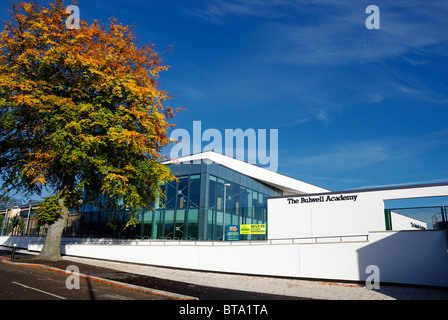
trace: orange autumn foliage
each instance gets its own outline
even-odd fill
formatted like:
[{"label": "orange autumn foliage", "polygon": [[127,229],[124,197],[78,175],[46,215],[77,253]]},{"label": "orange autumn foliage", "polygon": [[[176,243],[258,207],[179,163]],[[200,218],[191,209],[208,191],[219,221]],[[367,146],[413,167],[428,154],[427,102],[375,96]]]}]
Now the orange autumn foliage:
[{"label": "orange autumn foliage", "polygon": [[65,23],[68,15],[62,0],[55,0],[44,6],[33,2],[17,1],[11,6],[11,20],[6,23],[0,35],[0,161],[1,176],[6,186],[29,193],[39,192],[45,187],[52,189],[68,208],[77,208],[81,196],[86,201],[113,208],[126,206],[130,211],[131,223],[135,223],[135,212],[143,208],[150,208],[161,194],[160,184],[173,179],[171,172],[162,163],[161,149],[171,143],[167,133],[175,111],[164,103],[170,99],[167,93],[159,88],[158,77],[159,73],[168,69],[162,62],[153,45],[140,45],[134,34],[132,27],[124,26],[112,17],[107,25],[102,25],[97,21],[91,24],[81,21],[79,29],[67,30]]}]

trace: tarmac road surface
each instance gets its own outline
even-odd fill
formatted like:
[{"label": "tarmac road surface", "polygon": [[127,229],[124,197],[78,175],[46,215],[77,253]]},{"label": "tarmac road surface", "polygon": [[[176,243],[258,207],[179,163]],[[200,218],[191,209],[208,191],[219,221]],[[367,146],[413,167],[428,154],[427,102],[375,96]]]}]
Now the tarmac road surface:
[{"label": "tarmac road surface", "polygon": [[[127,265],[131,272],[93,265],[76,261],[66,260],[55,262],[51,262],[33,261],[33,255],[27,254],[22,250],[16,253],[14,263],[41,264],[42,267],[56,268],[60,270],[65,270],[70,265],[78,266],[81,274],[87,275],[107,281],[116,282],[124,286],[138,287],[160,295],[185,300],[195,299],[204,300],[289,300],[302,300],[303,298],[297,297],[246,291],[199,285],[191,283],[169,279],[165,279],[152,276],[147,276],[131,273],[132,265]],[[1,267],[1,261],[10,261],[11,253],[8,249],[0,247],[0,269]]]},{"label": "tarmac road surface", "polygon": [[72,285],[76,284],[73,274],[53,270],[42,266],[11,263],[2,259],[0,263],[0,300],[169,300],[174,298],[122,286],[106,281],[102,281],[85,277],[79,277],[79,289],[75,288],[69,289],[66,284]]}]

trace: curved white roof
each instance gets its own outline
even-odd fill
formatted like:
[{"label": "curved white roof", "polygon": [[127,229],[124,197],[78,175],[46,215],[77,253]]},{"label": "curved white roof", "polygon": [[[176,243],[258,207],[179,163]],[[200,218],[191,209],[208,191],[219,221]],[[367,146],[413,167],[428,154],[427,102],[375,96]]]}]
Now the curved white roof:
[{"label": "curved white roof", "polygon": [[282,190],[284,195],[292,195],[314,193],[329,192],[329,190],[292,178],[258,166],[212,151],[206,151],[204,152],[182,157],[164,162],[164,164],[173,164],[198,160],[209,160],[257,180],[281,190]]}]

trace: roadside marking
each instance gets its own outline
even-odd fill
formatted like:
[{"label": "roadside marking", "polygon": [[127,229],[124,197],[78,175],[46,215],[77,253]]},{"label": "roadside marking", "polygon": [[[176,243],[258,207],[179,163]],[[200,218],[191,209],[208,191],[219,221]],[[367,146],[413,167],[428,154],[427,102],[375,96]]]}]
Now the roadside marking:
[{"label": "roadside marking", "polygon": [[66,300],[66,298],[64,297],[59,296],[42,290],[36,288],[30,287],[26,285],[16,282],[11,282],[14,284],[24,287],[28,289],[31,289],[42,293],[47,294],[60,299]]},{"label": "roadside marking", "polygon": [[[127,289],[146,293],[154,295],[167,297],[172,299],[181,300],[200,300],[196,297],[193,297],[175,293],[168,292],[150,288],[142,287],[136,286],[138,285],[127,284],[112,280],[108,280],[96,277],[83,274],[78,275],[83,278],[106,284]],[[65,270],[38,264],[34,264],[14,262],[11,261],[7,258],[0,257],[0,261],[6,264],[40,268],[46,270],[62,273],[64,274],[71,275],[72,273]],[[63,299],[67,299],[65,298],[61,297]]]},{"label": "roadside marking", "polygon": [[102,294],[100,297],[116,300],[135,300],[135,299],[121,295],[117,294]]}]

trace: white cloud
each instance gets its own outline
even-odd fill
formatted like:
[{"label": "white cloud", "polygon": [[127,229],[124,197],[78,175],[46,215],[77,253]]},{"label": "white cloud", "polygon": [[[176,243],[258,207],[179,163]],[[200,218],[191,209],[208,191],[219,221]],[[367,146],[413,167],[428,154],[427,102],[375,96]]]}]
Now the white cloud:
[{"label": "white cloud", "polygon": [[307,25],[297,24],[286,24],[278,22],[273,22],[265,25],[264,29],[261,33],[263,38],[270,43],[270,48],[275,48],[275,54],[268,50],[264,56],[268,56],[275,61],[289,64],[304,65],[314,64],[319,65],[343,65],[349,63],[360,63],[379,62],[391,58],[405,56],[406,54],[418,52],[430,46],[440,44],[448,39],[448,34],[444,30],[448,30],[447,20],[436,19],[429,22],[408,23],[407,16],[391,15],[392,21],[386,21],[388,14],[384,13],[380,30],[367,30],[363,25],[362,14],[358,12],[359,20],[344,20],[337,17],[331,17],[327,20],[318,24]]},{"label": "white cloud", "polygon": [[398,0],[379,3],[381,22],[381,30],[366,30],[365,21],[368,16],[365,12],[366,7],[371,3],[367,1],[353,1],[343,0],[339,1],[321,0],[310,1],[304,0],[290,1],[282,0],[272,1],[250,0],[211,0],[206,2],[206,8],[194,10],[197,16],[216,23],[224,23],[229,18],[259,17],[264,19],[260,33],[260,40],[265,52],[265,58],[289,64],[321,64],[338,65],[355,62],[360,63],[381,61],[392,57],[403,56],[411,52],[419,52],[429,46],[442,43],[448,39],[448,4],[445,0],[422,1],[411,0],[407,1]]},{"label": "white cloud", "polygon": [[341,170],[354,169],[376,164],[380,162],[388,160],[394,157],[398,157],[398,155],[394,155],[388,150],[387,146],[374,142],[363,142],[361,143],[355,143],[345,146],[340,146],[331,152],[316,155],[299,157],[291,161],[297,166],[312,166],[316,168],[323,167],[328,168],[326,169],[341,171]]},{"label": "white cloud", "polygon": [[416,181],[412,181],[404,183],[392,184],[371,185],[367,185],[358,187],[351,189],[362,189],[381,188],[394,187],[401,186],[418,185],[429,184],[444,183],[448,182],[448,179],[431,179],[433,180]]},{"label": "white cloud", "polygon": [[418,166],[421,163],[425,163],[425,158],[429,155],[433,154],[434,150],[446,149],[448,142],[448,129],[444,129],[419,136],[385,136],[372,140],[351,141],[351,142],[336,141],[333,149],[312,155],[306,156],[300,156],[293,152],[288,152],[286,157],[280,154],[279,163],[286,168],[291,167],[300,168],[304,171],[315,172],[331,172],[332,174],[349,171],[354,171],[361,169],[365,172],[369,166],[374,166],[381,163],[387,162],[392,166],[402,166],[406,163],[414,163]]},{"label": "white cloud", "polygon": [[218,0],[210,0],[206,2],[205,8],[200,9],[196,8],[190,12],[199,17],[214,23],[221,23],[226,19],[230,17],[236,17],[247,16],[269,18],[280,18],[284,16],[278,9],[285,6],[290,7],[295,1],[279,0],[264,1],[262,0],[232,0],[228,1]]}]

